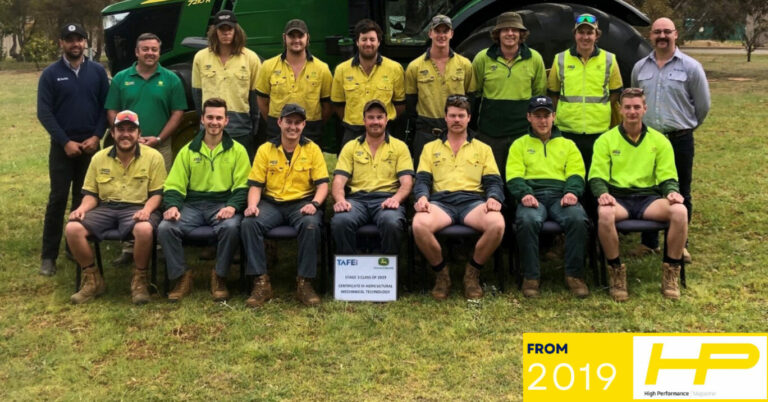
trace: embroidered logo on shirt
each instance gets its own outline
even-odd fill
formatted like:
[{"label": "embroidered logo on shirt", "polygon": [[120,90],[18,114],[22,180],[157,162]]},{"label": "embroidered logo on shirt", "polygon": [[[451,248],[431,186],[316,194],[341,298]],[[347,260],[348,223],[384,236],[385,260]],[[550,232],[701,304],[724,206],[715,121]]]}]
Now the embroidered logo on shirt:
[{"label": "embroidered logo on shirt", "polygon": [[65,81],[70,79],[67,77],[59,77],[58,76],[57,81]]},{"label": "embroidered logo on shirt", "polygon": [[131,86],[135,84],[135,82],[131,81],[125,81],[125,86]]},{"label": "embroidered logo on shirt", "polygon": [[528,148],[527,151],[527,153],[531,154],[535,154],[536,153],[535,149],[531,148]]},{"label": "embroidered logo on shirt", "polygon": [[612,154],[615,156],[620,156],[621,152],[619,149],[616,149],[612,151]]},{"label": "embroidered logo on shirt", "polygon": [[100,174],[109,175],[111,172],[109,168],[101,168],[99,171]]}]

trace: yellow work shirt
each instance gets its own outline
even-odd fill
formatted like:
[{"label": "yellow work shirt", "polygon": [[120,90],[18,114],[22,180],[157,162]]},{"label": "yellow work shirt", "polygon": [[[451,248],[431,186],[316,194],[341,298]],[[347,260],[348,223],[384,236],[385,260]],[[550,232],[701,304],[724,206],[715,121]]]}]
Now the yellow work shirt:
[{"label": "yellow work shirt", "polygon": [[82,189],[83,194],[96,197],[101,202],[143,204],[153,195],[162,194],[166,173],[163,156],[155,149],[138,143],[134,157],[125,168],[117,155],[117,151],[114,146],[101,150],[93,156],[87,171]]},{"label": "yellow work shirt", "polygon": [[484,176],[500,176],[491,148],[486,144],[469,136],[455,156],[448,141],[447,136],[444,134],[439,138],[426,144],[423,149],[418,166],[418,173],[425,172],[432,175],[432,193],[463,191],[482,194],[485,192],[482,181]]},{"label": "yellow work shirt", "polygon": [[378,148],[374,156],[364,135],[353,141],[347,142],[340,152],[334,174],[348,177],[347,185],[350,189],[350,193],[364,192],[368,193],[377,192],[396,193],[400,185],[399,178],[404,175],[414,175],[414,167],[407,145],[402,141],[385,133],[385,140]]},{"label": "yellow work shirt", "polygon": [[298,104],[306,110],[306,120],[311,121],[318,121],[322,119],[321,101],[330,101],[332,78],[328,65],[310,54],[307,49],[307,59],[297,79],[294,74],[291,65],[285,61],[286,56],[285,52],[265,61],[260,69],[256,83],[256,91],[258,95],[269,99],[269,110],[268,115],[279,119],[281,110],[285,104],[292,103]]},{"label": "yellow work shirt", "polygon": [[440,73],[435,63],[430,57],[430,49],[409,64],[405,73],[405,95],[418,95],[416,110],[418,116],[429,118],[444,118],[446,100],[449,95],[458,94],[464,95],[474,93],[476,89],[476,84],[471,61],[463,56],[451,51],[443,73]]},{"label": "yellow work shirt", "polygon": [[241,113],[250,113],[249,98],[249,91],[256,91],[256,82],[258,71],[262,64],[256,53],[247,48],[243,48],[242,53],[231,57],[225,64],[221,63],[220,57],[208,48],[198,51],[195,55],[192,70],[192,88],[202,90],[202,102],[213,97],[218,97],[226,100],[228,112]]},{"label": "yellow work shirt", "polygon": [[318,145],[302,136],[298,145],[294,150],[290,164],[285,154],[279,138],[267,142],[260,146],[256,153],[251,171],[248,178],[249,185],[263,187],[263,197],[279,202],[294,201],[313,196],[317,185],[329,182],[327,167],[321,150]]},{"label": "yellow work shirt", "polygon": [[395,104],[405,104],[404,71],[400,64],[388,58],[379,55],[370,75],[366,74],[360,65],[358,55],[338,65],[335,70],[331,93],[331,101],[336,104],[344,104],[344,122],[350,125],[363,126],[363,107],[370,100],[377,99],[386,105],[387,116],[390,121],[396,118]]}]

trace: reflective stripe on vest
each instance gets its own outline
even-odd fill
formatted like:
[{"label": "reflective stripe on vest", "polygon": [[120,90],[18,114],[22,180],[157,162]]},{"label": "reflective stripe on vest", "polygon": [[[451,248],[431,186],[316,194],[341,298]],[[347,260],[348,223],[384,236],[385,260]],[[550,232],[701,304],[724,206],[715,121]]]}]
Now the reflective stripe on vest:
[{"label": "reflective stripe on vest", "polygon": [[[610,123],[610,94],[608,88],[613,58],[611,53],[604,51],[605,57],[605,65],[603,81],[600,90],[602,96],[589,96],[572,94],[568,93],[569,88],[574,86],[566,82],[565,75],[565,63],[566,51],[557,54],[558,74],[560,82],[560,92],[556,123],[561,130],[568,132],[594,134],[601,133],[609,129]],[[582,69],[587,68],[579,57]],[[582,83],[587,81],[583,76]],[[583,84],[581,90],[585,89]]]}]

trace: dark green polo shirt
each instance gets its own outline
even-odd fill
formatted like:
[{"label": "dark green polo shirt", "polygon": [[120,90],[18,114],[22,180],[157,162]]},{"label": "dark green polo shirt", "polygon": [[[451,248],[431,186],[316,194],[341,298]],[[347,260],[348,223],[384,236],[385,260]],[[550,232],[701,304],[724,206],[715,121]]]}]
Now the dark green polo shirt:
[{"label": "dark green polo shirt", "polygon": [[181,81],[175,73],[159,65],[155,73],[146,80],[136,71],[136,62],[130,67],[121,71],[114,76],[105,102],[105,109],[121,111],[127,109],[138,113],[142,136],[157,136],[162,130],[174,110],[187,110],[186,96]]}]

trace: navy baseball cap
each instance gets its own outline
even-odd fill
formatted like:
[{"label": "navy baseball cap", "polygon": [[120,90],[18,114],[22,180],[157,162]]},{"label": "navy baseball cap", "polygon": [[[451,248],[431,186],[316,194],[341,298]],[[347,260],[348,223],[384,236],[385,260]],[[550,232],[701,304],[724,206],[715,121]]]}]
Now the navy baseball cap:
[{"label": "navy baseball cap", "polygon": [[528,109],[528,113],[531,113],[537,110],[541,109],[545,109],[550,112],[554,112],[554,107],[553,102],[551,98],[547,96],[537,96],[531,98],[529,102]]}]

